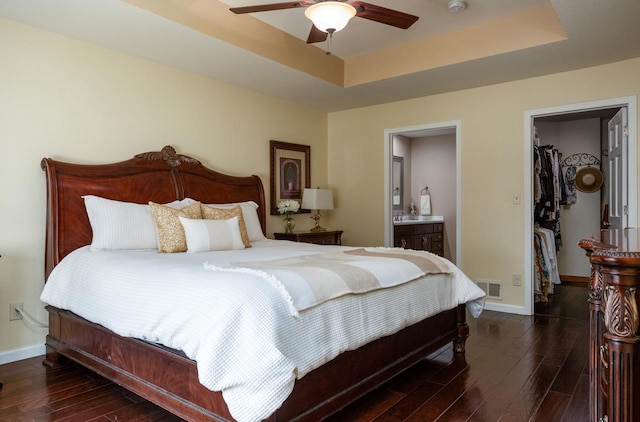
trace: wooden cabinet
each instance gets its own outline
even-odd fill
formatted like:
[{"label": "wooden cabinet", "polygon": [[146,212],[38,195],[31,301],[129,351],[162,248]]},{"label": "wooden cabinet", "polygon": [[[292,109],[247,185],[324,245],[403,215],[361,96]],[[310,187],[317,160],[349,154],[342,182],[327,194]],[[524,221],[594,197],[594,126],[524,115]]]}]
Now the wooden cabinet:
[{"label": "wooden cabinet", "polygon": [[589,397],[590,405],[590,421],[633,422],[640,420],[640,401],[637,396],[640,385],[640,344],[638,306],[640,298],[640,230],[635,228],[620,230],[603,230],[596,236],[580,241],[579,245],[587,252],[591,266],[591,278],[589,288],[590,316],[590,365],[589,369],[590,385]]},{"label": "wooden cabinet", "polygon": [[402,224],[394,225],[394,246],[408,249],[421,250],[425,250],[441,256],[444,254],[443,235],[444,223],[421,223],[419,224]]},{"label": "wooden cabinet", "polygon": [[341,245],[341,236],[343,231],[340,230],[336,231],[310,232],[279,233],[273,233],[276,240],[289,240],[299,242],[326,245]]},{"label": "wooden cabinet", "polygon": [[395,225],[394,228],[394,246],[407,249],[413,249],[413,225]]}]

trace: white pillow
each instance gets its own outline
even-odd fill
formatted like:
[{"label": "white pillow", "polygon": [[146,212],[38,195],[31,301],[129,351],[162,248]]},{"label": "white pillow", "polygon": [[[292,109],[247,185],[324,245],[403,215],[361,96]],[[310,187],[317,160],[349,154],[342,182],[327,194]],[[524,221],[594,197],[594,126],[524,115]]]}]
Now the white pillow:
[{"label": "white pillow", "polygon": [[246,202],[222,204],[204,204],[213,207],[225,209],[229,209],[239,205],[241,206],[249,240],[251,242],[266,239],[261,227],[257,212],[259,205],[253,201],[246,201]]},{"label": "white pillow", "polygon": [[[82,196],[93,233],[91,249],[96,250],[139,249],[157,249],[158,245],[155,222],[152,214],[149,205],[112,200],[92,195]],[[195,202],[191,199],[187,198],[180,201],[174,201],[165,205],[179,209]]]},{"label": "white pillow", "polygon": [[187,253],[210,251],[245,249],[245,246],[241,236],[238,216],[225,220],[190,219],[180,216],[179,219],[184,229],[187,245]]}]

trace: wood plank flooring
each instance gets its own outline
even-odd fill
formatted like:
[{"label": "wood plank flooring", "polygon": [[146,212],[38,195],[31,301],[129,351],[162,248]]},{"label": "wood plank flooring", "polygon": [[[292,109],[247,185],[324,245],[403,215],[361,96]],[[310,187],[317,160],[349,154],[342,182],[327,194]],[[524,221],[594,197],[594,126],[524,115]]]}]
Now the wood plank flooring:
[{"label": "wood plank flooring", "polygon": [[[588,320],[587,289],[585,284],[562,284],[548,303],[536,306],[536,316],[522,316],[485,311],[479,319],[468,318],[472,334],[467,342],[467,352],[462,356],[455,355],[449,345],[330,418],[329,422],[439,421],[588,421]],[[42,366],[42,356],[0,366],[0,378],[5,383],[0,395],[0,421],[119,421],[179,421],[182,420],[76,364],[53,371]]]}]

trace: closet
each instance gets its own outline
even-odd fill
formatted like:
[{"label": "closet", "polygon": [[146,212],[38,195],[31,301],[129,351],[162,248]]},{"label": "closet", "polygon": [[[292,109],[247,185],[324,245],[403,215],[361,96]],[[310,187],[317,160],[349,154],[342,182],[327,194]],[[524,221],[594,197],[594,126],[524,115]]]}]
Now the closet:
[{"label": "closet", "polygon": [[[606,144],[606,134],[602,129],[608,119],[606,115],[594,115],[586,112],[568,115],[540,117],[534,120],[533,154],[533,216],[534,228],[532,234],[533,283],[535,302],[542,303],[551,300],[555,285],[562,281],[584,282],[586,288],[590,273],[585,266],[585,257],[575,245],[583,238],[598,232],[600,228],[604,195],[600,185],[588,192],[576,189],[577,183],[584,189],[583,178],[587,168],[599,172],[602,146]],[[612,115],[616,110],[605,112]],[[578,174],[582,177],[576,182]]]}]

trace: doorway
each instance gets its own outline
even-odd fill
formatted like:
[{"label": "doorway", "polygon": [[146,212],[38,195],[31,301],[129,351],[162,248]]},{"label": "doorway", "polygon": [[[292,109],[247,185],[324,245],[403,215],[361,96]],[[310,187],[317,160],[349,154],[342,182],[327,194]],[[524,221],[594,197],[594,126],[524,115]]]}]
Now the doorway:
[{"label": "doorway", "polygon": [[[444,222],[445,248],[445,256],[458,265],[461,265],[460,229],[461,213],[460,185],[461,177],[460,165],[461,161],[460,145],[461,139],[460,120],[415,126],[387,129],[384,134],[385,186],[384,192],[385,222],[385,245],[389,247],[393,246],[394,234],[393,216],[401,211],[408,215],[411,202],[418,204],[421,190],[428,185],[428,180],[433,180],[425,166],[420,164],[423,154],[429,154],[445,150],[451,156],[451,165],[455,170],[447,181],[447,185],[441,188],[447,192],[433,192],[434,185],[430,189],[434,206],[433,210],[435,214],[438,209],[447,214]],[[398,158],[403,158],[403,188],[400,196],[398,191],[399,183],[393,183],[394,163],[397,169]],[[437,197],[442,198],[442,202],[435,206]],[[412,150],[416,153],[414,160],[410,159]],[[401,200],[405,203],[400,206],[393,203]]]},{"label": "doorway", "polygon": [[[598,119],[606,119],[612,117],[615,112],[621,108],[626,107],[629,117],[627,130],[629,139],[637,139],[637,98],[635,96],[529,111],[525,113],[525,190],[524,201],[525,223],[525,243],[524,314],[532,315],[534,307],[534,290],[535,276],[534,269],[535,253],[533,244],[535,219],[533,212],[534,208],[533,189],[533,151],[536,140],[535,135],[536,122],[559,122],[593,118]],[[628,158],[637,157],[637,142],[629,142],[624,159],[627,164],[625,178],[628,187],[626,198],[628,206],[628,226],[637,226],[637,160]],[[582,253],[577,247],[573,238],[562,244],[569,256],[577,256],[575,265],[583,266],[585,275],[589,275],[589,267],[588,262]],[[586,209],[587,213],[595,214],[592,233],[579,232],[577,235],[584,237],[599,231],[602,212],[600,205],[600,193],[595,196],[595,209]],[[596,152],[588,155],[596,155],[599,161],[601,148],[598,144]],[[598,122],[596,130],[599,130],[598,139],[602,131]],[[603,139],[606,146],[606,131]],[[606,161],[601,167],[606,168]],[[579,216],[576,221],[582,220]],[[591,230],[590,227],[582,230]]]}]

